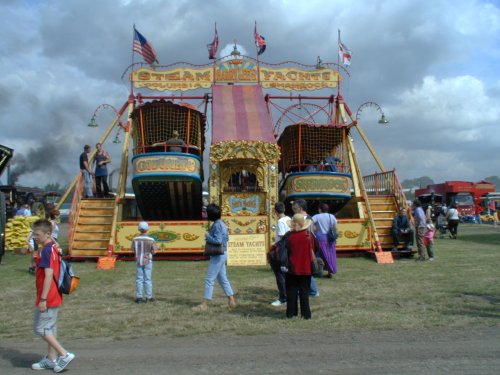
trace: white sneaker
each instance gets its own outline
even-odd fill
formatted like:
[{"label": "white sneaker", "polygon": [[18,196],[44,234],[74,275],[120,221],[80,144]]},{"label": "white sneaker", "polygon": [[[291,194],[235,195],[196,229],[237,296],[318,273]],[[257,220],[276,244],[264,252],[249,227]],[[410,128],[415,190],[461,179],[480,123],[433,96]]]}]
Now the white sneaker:
[{"label": "white sneaker", "polygon": [[54,368],[54,372],[57,373],[61,372],[62,370],[68,366],[71,361],[75,358],[75,354],[69,352],[64,356],[59,356],[57,360]]},{"label": "white sneaker", "polygon": [[280,306],[286,304],[286,302],[283,302],[278,299],[278,300],[273,301],[271,304],[273,306]]},{"label": "white sneaker", "polygon": [[432,257],[427,260],[431,261],[434,261],[434,258]]},{"label": "white sneaker", "polygon": [[34,370],[41,370],[50,369],[54,369],[56,365],[56,362],[52,360],[51,360],[46,356],[39,361],[39,362],[32,364],[31,368]]}]

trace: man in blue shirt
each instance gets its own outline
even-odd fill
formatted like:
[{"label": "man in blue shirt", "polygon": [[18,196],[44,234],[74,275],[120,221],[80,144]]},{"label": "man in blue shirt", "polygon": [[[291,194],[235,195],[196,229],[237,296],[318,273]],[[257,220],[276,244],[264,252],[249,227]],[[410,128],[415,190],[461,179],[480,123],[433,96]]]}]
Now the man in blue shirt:
[{"label": "man in blue shirt", "polygon": [[401,208],[399,214],[395,216],[392,226],[391,233],[393,240],[394,246],[393,251],[397,251],[400,239],[404,241],[407,250],[412,250],[411,246],[413,245],[414,232],[411,227],[410,222],[407,216],[406,209]]}]

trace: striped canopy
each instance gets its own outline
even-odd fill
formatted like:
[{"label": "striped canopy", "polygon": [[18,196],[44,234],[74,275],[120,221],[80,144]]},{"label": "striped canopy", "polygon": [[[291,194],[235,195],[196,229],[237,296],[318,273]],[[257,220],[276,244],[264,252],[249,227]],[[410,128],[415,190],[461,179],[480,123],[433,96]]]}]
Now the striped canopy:
[{"label": "striped canopy", "polygon": [[213,85],[213,117],[212,144],[224,141],[239,140],[260,141],[272,143],[276,143],[273,131],[272,121],[267,109],[261,85]]}]

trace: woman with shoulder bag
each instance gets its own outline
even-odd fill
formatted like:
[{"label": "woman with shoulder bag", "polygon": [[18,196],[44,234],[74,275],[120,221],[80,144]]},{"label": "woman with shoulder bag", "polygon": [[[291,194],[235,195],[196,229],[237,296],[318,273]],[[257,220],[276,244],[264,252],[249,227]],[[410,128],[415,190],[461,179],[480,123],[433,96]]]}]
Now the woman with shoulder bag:
[{"label": "woman with shoulder bag", "polygon": [[[214,204],[209,204],[206,209],[208,220],[214,222],[205,237],[206,241],[206,255],[210,256],[210,259],[205,279],[205,285],[204,298],[201,304],[193,308],[196,311],[204,312],[208,310],[208,305],[212,298],[214,285],[216,278],[228,297],[228,308],[236,308],[236,303],[234,297],[234,293],[232,289],[226,273],[227,248],[228,236],[227,226],[221,218],[221,211],[220,207]],[[221,253],[217,254],[213,249],[221,246]]]},{"label": "woman with shoulder bag", "polygon": [[323,259],[327,272],[327,277],[331,278],[337,271],[336,260],[336,250],[337,228],[337,221],[334,215],[329,213],[329,206],[325,203],[321,203],[319,206],[319,214],[314,215],[312,219],[314,223],[315,233],[319,246],[319,256]]}]

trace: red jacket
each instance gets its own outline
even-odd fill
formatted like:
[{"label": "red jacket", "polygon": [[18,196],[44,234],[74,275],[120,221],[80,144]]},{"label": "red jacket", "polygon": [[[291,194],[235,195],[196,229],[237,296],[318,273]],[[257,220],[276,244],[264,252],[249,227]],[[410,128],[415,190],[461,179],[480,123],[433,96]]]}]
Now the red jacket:
[{"label": "red jacket", "polygon": [[291,232],[287,242],[289,254],[290,273],[296,275],[311,275],[312,250],[314,247],[314,240],[313,235],[308,229],[296,232]]}]

